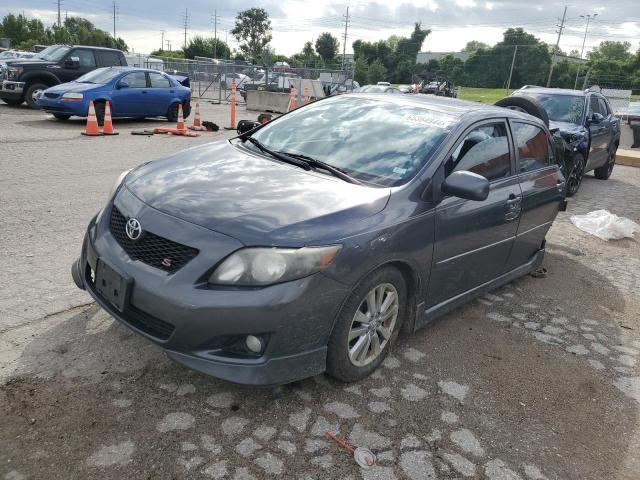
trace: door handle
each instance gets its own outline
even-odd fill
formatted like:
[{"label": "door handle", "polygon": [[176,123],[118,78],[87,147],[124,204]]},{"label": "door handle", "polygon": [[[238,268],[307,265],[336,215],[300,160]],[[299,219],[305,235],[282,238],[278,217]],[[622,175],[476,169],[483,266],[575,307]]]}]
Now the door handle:
[{"label": "door handle", "polygon": [[144,91],[144,90],[140,93],[147,94],[147,91]]}]

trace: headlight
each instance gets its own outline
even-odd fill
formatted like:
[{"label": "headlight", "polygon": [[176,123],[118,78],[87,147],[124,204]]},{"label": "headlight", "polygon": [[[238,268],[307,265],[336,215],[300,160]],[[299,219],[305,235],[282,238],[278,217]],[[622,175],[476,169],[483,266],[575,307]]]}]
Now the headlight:
[{"label": "headlight", "polygon": [[84,98],[82,93],[71,92],[67,92],[62,95],[62,100],[71,101],[80,101]]},{"label": "headlight", "polygon": [[22,72],[23,69],[19,67],[9,67],[7,70],[7,76],[9,80],[17,80]]},{"label": "headlight", "polygon": [[252,286],[261,286],[284,282],[304,277],[320,271],[330,264],[341,249],[340,245],[318,247],[306,247],[297,249],[277,248],[247,248],[239,250],[228,257],[213,273],[209,279],[209,283],[227,285]]},{"label": "headlight", "polygon": [[130,169],[121,173],[118,177],[111,190],[109,195],[109,199],[111,199],[124,180],[125,178],[132,169]]}]

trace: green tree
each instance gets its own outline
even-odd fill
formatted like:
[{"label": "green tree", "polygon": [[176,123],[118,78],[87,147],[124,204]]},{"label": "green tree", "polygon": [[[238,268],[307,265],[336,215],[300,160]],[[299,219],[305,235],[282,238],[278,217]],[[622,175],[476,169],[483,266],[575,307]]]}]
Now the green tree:
[{"label": "green tree", "polygon": [[339,45],[338,39],[332,35],[328,32],[323,32],[317,39],[315,43],[315,49],[325,63],[329,64],[333,62],[338,53]]},{"label": "green tree", "polygon": [[474,40],[473,41],[469,41],[462,50],[464,52],[472,53],[477,51],[480,49],[486,49],[490,48],[489,45],[483,42]]},{"label": "green tree", "polygon": [[367,79],[367,75],[369,68],[369,66],[365,58],[361,57],[356,59],[354,63],[354,78],[358,83],[362,85],[366,83]]},{"label": "green tree", "polygon": [[375,84],[379,81],[383,81],[386,80],[387,73],[387,69],[381,60],[375,60],[369,67],[367,75],[367,82],[370,84]]},{"label": "green tree", "polygon": [[629,61],[633,56],[630,52],[631,42],[606,41],[602,41],[599,46],[595,48],[587,54],[587,58],[593,61],[607,60],[616,61]]},{"label": "green tree", "polygon": [[267,12],[261,8],[250,8],[250,9],[242,11],[236,15],[235,26],[231,33],[239,42],[243,42],[240,46],[241,51],[248,56],[255,62],[257,60],[265,46],[269,43],[272,37],[271,32],[271,24]]},{"label": "green tree", "polygon": [[211,38],[206,38],[196,35],[189,42],[186,48],[183,49],[184,55],[185,58],[192,59],[197,56],[211,58],[228,58],[231,52],[227,44],[219,39]]}]

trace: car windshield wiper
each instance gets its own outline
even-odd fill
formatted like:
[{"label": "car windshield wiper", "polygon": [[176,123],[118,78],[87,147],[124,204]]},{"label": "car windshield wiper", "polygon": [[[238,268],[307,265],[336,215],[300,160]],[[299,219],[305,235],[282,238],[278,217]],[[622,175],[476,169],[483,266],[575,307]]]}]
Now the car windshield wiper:
[{"label": "car windshield wiper", "polygon": [[302,160],[312,167],[319,168],[323,169],[329,172],[336,177],[341,179],[349,183],[361,185],[363,183],[347,174],[344,170],[308,156],[307,155],[289,152],[276,152],[294,158]]},{"label": "car windshield wiper", "polygon": [[287,163],[295,165],[306,170],[310,170],[311,168],[309,164],[305,161],[300,160],[288,155],[278,152],[271,150],[263,145],[260,141],[250,136],[243,138],[249,141],[258,148],[261,152],[266,153],[279,160]]}]

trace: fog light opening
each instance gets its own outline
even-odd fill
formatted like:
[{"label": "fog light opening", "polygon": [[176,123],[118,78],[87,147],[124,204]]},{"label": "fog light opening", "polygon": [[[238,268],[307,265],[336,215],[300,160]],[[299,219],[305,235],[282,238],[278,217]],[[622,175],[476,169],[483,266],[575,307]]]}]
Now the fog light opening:
[{"label": "fog light opening", "polygon": [[252,335],[248,335],[245,339],[245,345],[248,350],[253,353],[260,354],[264,347],[264,343],[262,339],[256,336]]}]

